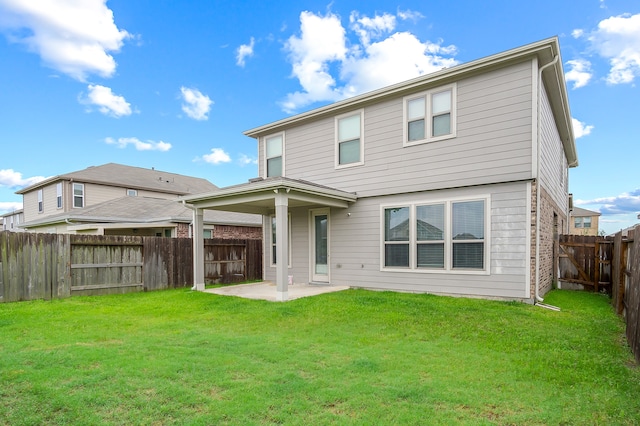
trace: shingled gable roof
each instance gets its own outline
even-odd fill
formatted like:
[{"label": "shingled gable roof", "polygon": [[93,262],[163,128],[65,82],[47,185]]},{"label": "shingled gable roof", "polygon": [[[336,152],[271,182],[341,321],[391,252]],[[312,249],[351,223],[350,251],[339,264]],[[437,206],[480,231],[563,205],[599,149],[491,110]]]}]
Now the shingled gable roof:
[{"label": "shingled gable roof", "polygon": [[[193,220],[193,211],[175,200],[170,200],[148,197],[131,197],[125,196],[80,209],[75,209],[70,212],[48,216],[21,225],[27,227],[64,222],[81,223],[154,223],[160,222],[189,223]],[[262,225],[262,218],[258,215],[211,210],[205,211],[204,222],[208,224],[220,225],[251,226],[257,227]]]},{"label": "shingled gable roof", "polygon": [[581,208],[579,207],[573,207],[573,210],[570,212],[570,216],[574,217],[579,216],[579,217],[588,216],[599,216],[602,214],[599,212]]},{"label": "shingled gable roof", "polygon": [[55,176],[17,191],[16,194],[23,194],[57,181],[66,180],[71,180],[83,183],[90,183],[124,187],[132,189],[148,190],[178,195],[184,195],[215,191],[218,187],[205,179],[177,174],[158,170],[130,166],[114,163],[110,163],[98,166],[92,166],[82,170]]},{"label": "shingled gable roof", "polygon": [[536,58],[539,69],[547,65],[551,67],[542,75],[563,147],[570,167],[576,167],[578,163],[577,153],[562,63],[558,38],[553,37],[496,54],[431,73],[409,80],[356,96],[270,123],[245,131],[246,136],[257,138],[284,130],[290,127],[326,117],[341,114],[370,104],[424,90],[482,73],[502,66]]}]

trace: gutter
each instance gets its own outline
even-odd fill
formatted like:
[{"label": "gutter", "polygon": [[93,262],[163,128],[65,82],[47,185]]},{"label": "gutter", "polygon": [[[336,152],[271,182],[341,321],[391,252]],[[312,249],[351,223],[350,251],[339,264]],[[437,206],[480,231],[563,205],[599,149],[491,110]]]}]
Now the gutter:
[{"label": "gutter", "polygon": [[559,55],[556,54],[553,60],[540,68],[538,75],[538,85],[537,118],[537,148],[536,181],[537,185],[536,190],[536,235],[535,258],[536,263],[535,274],[535,304],[540,304],[545,300],[539,295],[540,273],[540,212],[541,190],[540,169],[541,147],[541,140],[542,136],[541,129],[541,92],[543,89],[542,78],[542,74],[545,69],[556,64],[559,59]]}]

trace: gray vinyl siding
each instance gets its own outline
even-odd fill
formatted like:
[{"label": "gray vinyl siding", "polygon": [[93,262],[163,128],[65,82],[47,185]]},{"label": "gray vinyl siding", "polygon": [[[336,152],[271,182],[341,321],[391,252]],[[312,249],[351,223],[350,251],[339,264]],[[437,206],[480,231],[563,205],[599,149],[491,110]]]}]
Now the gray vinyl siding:
[{"label": "gray vinyl siding", "polygon": [[541,142],[540,165],[540,179],[541,185],[551,196],[558,206],[566,210],[568,201],[567,161],[547,95],[545,90],[542,90],[541,105]]},{"label": "gray vinyl siding", "polygon": [[[305,180],[351,192],[356,192],[361,197],[529,179],[532,177],[531,155],[532,115],[532,62],[525,62],[457,81],[457,137],[403,148],[403,97],[398,97],[364,107],[364,165],[335,170],[335,125],[333,116],[323,118],[285,130],[285,176]],[[262,142],[259,149],[260,163],[264,162]]]},{"label": "gray vinyl siding", "polygon": [[[527,182],[520,182],[449,190],[431,191],[402,195],[362,198],[347,210],[332,209],[330,215],[330,284],[384,290],[408,291],[516,299],[527,299],[529,295],[529,224],[527,196]],[[381,245],[381,205],[427,202],[433,200],[464,199],[488,195],[490,199],[490,237],[485,248],[490,251],[489,273],[483,274],[402,271],[404,272],[381,271],[380,249]],[[292,267],[289,271],[296,283],[309,282],[309,209],[290,209],[292,221]],[[268,262],[264,279],[275,281],[275,269]],[[266,247],[270,247],[270,231],[267,236]]]}]

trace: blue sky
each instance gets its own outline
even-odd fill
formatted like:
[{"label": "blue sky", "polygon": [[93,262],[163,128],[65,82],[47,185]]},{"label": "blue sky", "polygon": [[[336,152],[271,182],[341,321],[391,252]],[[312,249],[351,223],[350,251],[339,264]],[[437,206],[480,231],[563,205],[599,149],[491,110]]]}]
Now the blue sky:
[{"label": "blue sky", "polygon": [[640,210],[640,167],[636,166],[640,131],[640,4],[637,0],[441,1],[250,1],[217,1],[43,0],[35,2],[0,0],[0,214],[21,207],[21,197],[14,192],[43,178],[112,162],[202,177],[221,187],[242,183],[257,175],[257,142],[241,134],[245,130],[360,93],[553,36],[559,36],[577,144],[580,166],[570,171],[570,188],[578,206],[602,212],[601,229],[609,233],[637,223]]}]

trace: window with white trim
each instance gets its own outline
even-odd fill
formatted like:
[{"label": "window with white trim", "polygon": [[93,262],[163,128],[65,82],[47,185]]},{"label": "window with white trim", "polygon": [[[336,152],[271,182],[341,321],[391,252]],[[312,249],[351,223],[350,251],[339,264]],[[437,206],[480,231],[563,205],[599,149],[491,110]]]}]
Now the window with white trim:
[{"label": "window with white trim", "polygon": [[591,228],[592,218],[590,217],[574,217],[574,224],[575,228]]},{"label": "window with white trim", "polygon": [[456,133],[456,84],[409,96],[404,98],[404,145],[406,146],[455,137]]},{"label": "window with white trim", "polygon": [[127,189],[127,196],[134,197],[136,197],[138,194],[136,189]]},{"label": "window with white trim", "polygon": [[455,201],[432,203],[417,203],[409,205],[389,206],[382,208],[383,231],[382,269],[391,269],[457,271],[461,270],[478,271],[487,271],[487,263],[486,232],[488,224],[486,209],[488,205],[488,198]]},{"label": "window with white trim", "polygon": [[265,171],[266,177],[280,176],[284,176],[284,133],[271,136],[265,138]]},{"label": "window with white trim", "polygon": [[363,164],[364,149],[363,130],[363,109],[354,113],[352,112],[342,115],[335,118],[336,157],[336,167],[339,168]]},{"label": "window with white trim", "polygon": [[63,206],[63,194],[62,196],[63,190],[63,184],[60,182],[56,184],[56,195],[57,209],[61,209]]},{"label": "window with white trim", "polygon": [[[277,241],[276,234],[276,219],[275,215],[271,215],[271,266],[275,268],[277,259],[276,250],[276,245]],[[291,267],[291,218],[289,214],[287,219],[288,227],[288,267]]]},{"label": "window with white trim", "polygon": [[78,183],[73,183],[73,207],[76,208],[83,208],[84,206],[84,200],[85,196],[84,191],[84,184]]},{"label": "window with white trim", "polygon": [[40,188],[37,192],[38,211],[40,213],[42,213],[44,210],[43,197],[43,190],[41,189]]}]

